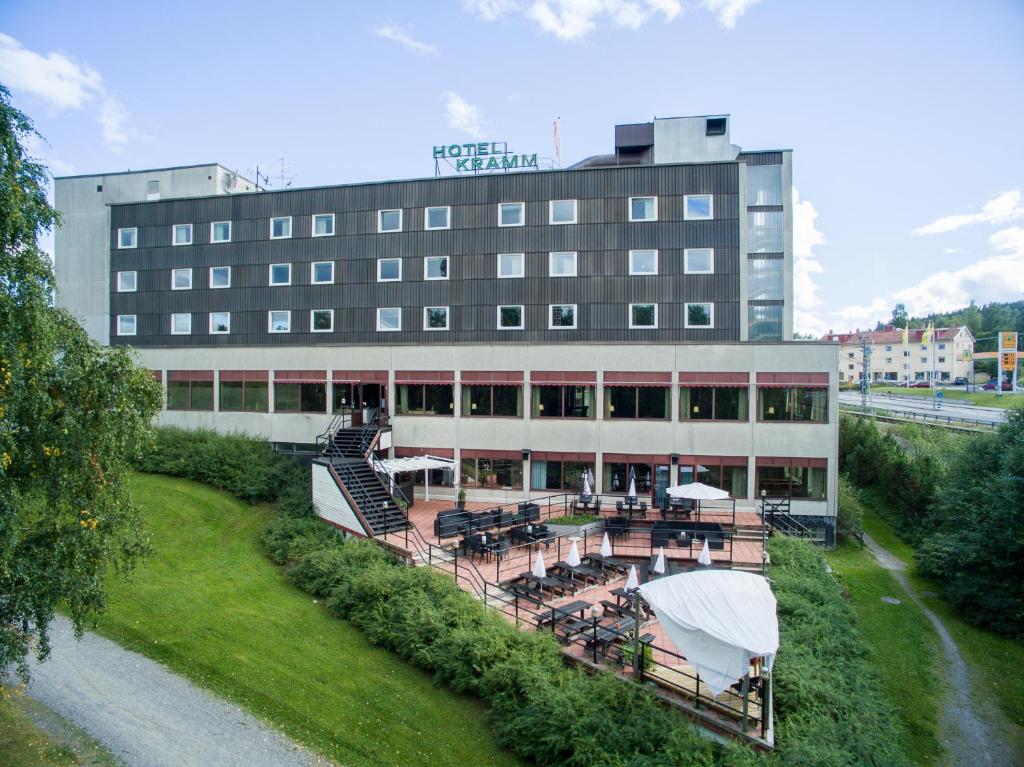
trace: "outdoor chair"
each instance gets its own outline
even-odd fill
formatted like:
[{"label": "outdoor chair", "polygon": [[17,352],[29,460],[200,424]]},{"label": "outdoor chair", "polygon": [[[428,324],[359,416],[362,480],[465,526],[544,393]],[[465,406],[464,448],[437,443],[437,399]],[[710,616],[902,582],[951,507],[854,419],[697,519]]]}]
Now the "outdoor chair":
[{"label": "outdoor chair", "polygon": [[629,519],[622,517],[613,517],[605,520],[605,529],[610,538],[620,537],[627,534],[629,523]]}]

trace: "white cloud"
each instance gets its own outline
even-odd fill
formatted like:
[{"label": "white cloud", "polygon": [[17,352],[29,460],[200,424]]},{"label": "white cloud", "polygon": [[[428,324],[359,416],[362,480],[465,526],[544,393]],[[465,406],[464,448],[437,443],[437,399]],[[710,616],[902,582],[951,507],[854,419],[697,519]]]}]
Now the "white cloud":
[{"label": "white cloud", "polygon": [[417,55],[434,55],[438,54],[439,50],[437,46],[432,44],[422,42],[412,37],[410,33],[395,25],[384,25],[376,28],[375,33],[378,37],[398,43],[408,51]]},{"label": "white cloud", "polygon": [[449,126],[469,134],[474,137],[482,136],[481,114],[478,108],[464,100],[459,94],[452,92],[447,92],[443,95],[446,102],[445,111]]},{"label": "white cloud", "polygon": [[758,4],[761,0],[701,0],[701,5],[711,12],[716,14],[719,24],[726,29],[734,29],[738,19],[750,8]]},{"label": "white cloud", "polygon": [[76,172],[75,166],[56,157],[50,145],[46,141],[36,134],[28,134],[25,138],[23,146],[27,156],[45,165],[53,175],[70,175]]},{"label": "white cloud", "polygon": [[463,0],[462,4],[464,9],[468,12],[478,16],[484,21],[493,22],[513,11],[521,9],[520,3],[515,0]]},{"label": "white cloud", "polygon": [[816,333],[824,324],[809,311],[822,303],[817,293],[818,287],[814,280],[814,275],[823,273],[824,269],[813,249],[826,242],[824,235],[816,226],[817,213],[812,202],[808,200],[801,200],[798,190],[793,188],[794,287],[794,317],[795,329],[803,333],[812,332]]},{"label": "white cloud", "polygon": [[986,202],[979,213],[957,214],[941,217],[930,223],[912,230],[914,235],[927,235],[951,232],[978,223],[987,223],[1000,224],[1024,218],[1024,204],[1021,190],[1017,189],[1004,192]]},{"label": "white cloud", "polygon": [[833,313],[834,317],[844,323],[839,327],[831,328],[839,332],[843,332],[857,328],[863,328],[873,327],[876,322],[889,317],[894,302],[882,297],[875,297],[867,305],[849,305],[842,308]]},{"label": "white cloud", "polygon": [[110,149],[119,150],[128,142],[128,133],[125,127],[127,112],[122,104],[107,92],[100,73],[89,65],[79,64],[63,53],[54,52],[44,55],[23,47],[19,41],[0,32],[0,80],[13,90],[27,93],[38,98],[56,111],[95,109],[104,140]]}]

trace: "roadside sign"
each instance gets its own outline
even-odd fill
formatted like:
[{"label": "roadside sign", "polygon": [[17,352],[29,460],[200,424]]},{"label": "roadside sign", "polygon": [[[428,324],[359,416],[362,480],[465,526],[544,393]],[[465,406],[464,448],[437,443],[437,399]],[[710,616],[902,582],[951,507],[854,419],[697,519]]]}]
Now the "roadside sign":
[{"label": "roadside sign", "polygon": [[1016,369],[1017,359],[1017,355],[1016,351],[1002,351],[1000,354],[1000,369],[1003,371],[1008,371],[1012,372]]},{"label": "roadside sign", "polygon": [[1012,331],[999,332],[999,351],[1012,351],[1016,352],[1018,347],[1018,342],[1017,333]]},{"label": "roadside sign", "polygon": [[941,410],[944,396],[944,392],[940,390],[936,392],[936,397],[935,410]]}]

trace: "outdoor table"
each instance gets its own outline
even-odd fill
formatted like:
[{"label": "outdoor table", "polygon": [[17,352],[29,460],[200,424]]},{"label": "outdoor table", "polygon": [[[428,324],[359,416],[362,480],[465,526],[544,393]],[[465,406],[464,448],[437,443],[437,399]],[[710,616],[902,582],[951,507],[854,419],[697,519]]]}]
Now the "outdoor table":
[{"label": "outdoor table", "polygon": [[531,572],[520,573],[520,577],[529,582],[535,583],[540,588],[546,588],[563,596],[567,592],[573,593],[576,589],[571,585],[550,577],[540,577],[536,576]]},{"label": "outdoor table", "polygon": [[623,587],[618,587],[611,590],[610,594],[616,597],[616,601],[617,605],[621,606],[624,599],[627,606],[632,606],[633,600],[636,592],[629,592]]},{"label": "outdoor table", "polygon": [[579,576],[582,580],[597,583],[604,583],[609,579],[602,571],[582,565],[572,566],[564,561],[555,562],[555,567],[570,574],[570,577],[574,577]]},{"label": "outdoor table", "polygon": [[586,610],[592,606],[592,604],[583,600],[576,600],[568,604],[557,607],[546,608],[545,611],[538,615],[537,620],[538,625],[543,625],[549,622],[571,617],[578,612],[583,620]]}]

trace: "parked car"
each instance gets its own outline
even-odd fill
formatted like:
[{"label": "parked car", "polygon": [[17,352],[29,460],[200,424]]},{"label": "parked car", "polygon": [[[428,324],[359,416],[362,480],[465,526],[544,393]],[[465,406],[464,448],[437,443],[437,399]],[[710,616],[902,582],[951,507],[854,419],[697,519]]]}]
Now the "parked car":
[{"label": "parked car", "polygon": [[953,380],[953,385],[958,386],[964,385],[964,386],[968,385],[969,381],[966,377],[958,377]]},{"label": "parked car", "polygon": [[[995,391],[997,387],[997,383],[994,381],[990,381],[984,385],[980,388],[987,391]],[[1011,381],[1003,381],[1001,386],[1002,391],[1012,391],[1013,387]]]}]

